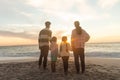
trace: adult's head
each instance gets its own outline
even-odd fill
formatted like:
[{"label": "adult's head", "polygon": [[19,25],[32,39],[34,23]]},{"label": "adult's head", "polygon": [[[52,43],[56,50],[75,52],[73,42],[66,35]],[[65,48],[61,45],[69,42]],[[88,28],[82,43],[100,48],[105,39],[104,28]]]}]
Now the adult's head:
[{"label": "adult's head", "polygon": [[74,23],[75,27],[79,27],[80,26],[80,22],[79,21],[75,21]]},{"label": "adult's head", "polygon": [[75,21],[74,24],[74,25],[76,28],[77,34],[81,34],[82,32],[82,30],[80,26],[80,22],[79,21]]},{"label": "adult's head", "polygon": [[46,28],[50,28],[51,22],[47,21],[45,23]]}]

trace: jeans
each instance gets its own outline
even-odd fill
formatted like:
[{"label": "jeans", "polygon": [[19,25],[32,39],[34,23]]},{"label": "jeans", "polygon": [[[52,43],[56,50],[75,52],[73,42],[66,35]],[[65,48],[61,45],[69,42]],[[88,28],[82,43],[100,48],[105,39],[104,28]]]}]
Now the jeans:
[{"label": "jeans", "polygon": [[[42,61],[43,61],[43,68],[46,69],[46,66],[47,66],[47,57],[48,57],[48,52],[49,52],[49,46],[44,46],[40,48],[41,51],[41,53],[39,58],[39,68],[41,65],[42,64]],[[43,60],[44,59],[44,60]]]},{"label": "jeans", "polygon": [[64,69],[65,74],[67,71],[68,73],[68,64],[69,56],[66,56],[62,57]]},{"label": "jeans", "polygon": [[[74,61],[75,61],[75,67],[76,67],[76,70],[78,74],[80,72],[80,64],[79,64],[79,60],[81,61],[81,70],[83,74],[85,70],[85,55],[84,55],[84,48],[77,48],[77,49],[73,49],[73,52],[74,52]],[[80,58],[80,59],[79,59]]]}]

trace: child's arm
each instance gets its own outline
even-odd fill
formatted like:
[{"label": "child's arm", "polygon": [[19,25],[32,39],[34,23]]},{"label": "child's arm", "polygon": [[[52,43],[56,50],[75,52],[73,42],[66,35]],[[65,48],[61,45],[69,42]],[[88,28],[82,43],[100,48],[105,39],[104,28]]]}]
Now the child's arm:
[{"label": "child's arm", "polygon": [[57,49],[58,55],[57,53],[58,58],[62,57],[60,55],[60,51],[58,47],[58,46],[57,44]]},{"label": "child's arm", "polygon": [[50,51],[51,49],[51,43],[49,49]]},{"label": "child's arm", "polygon": [[71,51],[72,51],[72,48],[68,42],[68,50]]}]

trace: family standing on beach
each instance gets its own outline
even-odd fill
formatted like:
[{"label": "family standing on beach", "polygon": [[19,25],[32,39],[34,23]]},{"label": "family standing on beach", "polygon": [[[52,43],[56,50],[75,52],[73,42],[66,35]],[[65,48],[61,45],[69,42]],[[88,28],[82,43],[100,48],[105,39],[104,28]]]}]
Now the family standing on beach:
[{"label": "family standing on beach", "polygon": [[43,62],[43,68],[46,69],[47,65],[47,60],[49,49],[51,52],[51,70],[52,72],[56,72],[56,63],[58,56],[59,58],[61,57],[63,62],[64,72],[66,76],[68,73],[68,65],[69,61],[70,51],[73,51],[74,56],[74,60],[77,74],[79,74],[80,72],[80,61],[81,63],[81,73],[83,73],[85,72],[85,56],[84,52],[85,44],[89,39],[90,37],[88,33],[84,30],[82,28],[80,25],[79,21],[75,21],[74,24],[75,28],[72,32],[71,37],[71,46],[70,44],[67,40],[67,36],[63,36],[61,42],[59,46],[57,43],[57,39],[54,35],[52,38],[52,30],[51,32],[50,27],[51,23],[48,21],[46,21],[45,24],[46,28],[40,31],[39,36],[39,40],[38,38],[40,52],[39,63],[39,69],[41,66]]}]

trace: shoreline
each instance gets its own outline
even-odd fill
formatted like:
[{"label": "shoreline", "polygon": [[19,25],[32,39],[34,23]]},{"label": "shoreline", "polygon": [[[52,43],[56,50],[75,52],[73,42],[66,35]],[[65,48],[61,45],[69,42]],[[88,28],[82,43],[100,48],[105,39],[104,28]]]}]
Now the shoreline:
[{"label": "shoreline", "polygon": [[[0,47],[5,47],[18,46],[38,46],[38,44],[24,44],[22,45],[0,45]],[[88,42],[85,44],[109,44],[114,43],[112,44],[116,43],[120,43],[119,41],[117,42]]]},{"label": "shoreline", "polygon": [[[119,67],[120,67],[120,63],[118,62],[120,62],[120,58],[108,58],[94,57],[85,57],[85,60],[86,64],[92,64],[103,65],[114,66],[112,65]],[[14,63],[18,63],[31,62],[38,61],[39,57],[3,57],[1,58],[0,59],[0,64],[8,64],[6,63],[10,64]],[[74,58],[72,57],[70,57],[69,61],[74,61]],[[48,58],[48,61],[50,61],[50,58]],[[58,60],[60,59],[62,58],[58,58]]]},{"label": "shoreline", "polygon": [[0,56],[0,64],[9,63],[20,63],[24,62],[22,63],[26,62],[37,61],[39,59],[36,57],[3,57],[1,58]]}]

